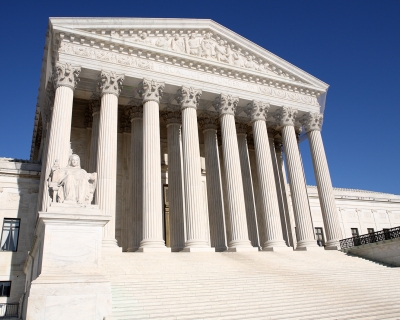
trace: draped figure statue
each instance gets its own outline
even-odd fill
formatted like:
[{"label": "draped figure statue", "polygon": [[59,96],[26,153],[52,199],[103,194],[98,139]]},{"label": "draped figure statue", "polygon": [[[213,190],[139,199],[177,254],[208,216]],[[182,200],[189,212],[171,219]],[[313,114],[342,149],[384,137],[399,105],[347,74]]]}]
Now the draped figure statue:
[{"label": "draped figure statue", "polygon": [[96,173],[88,174],[80,165],[80,158],[77,154],[72,154],[69,159],[67,168],[59,168],[57,159],[51,171],[49,186],[53,194],[53,202],[76,204],[90,204],[93,199],[93,195],[95,188],[95,184],[97,177]]}]

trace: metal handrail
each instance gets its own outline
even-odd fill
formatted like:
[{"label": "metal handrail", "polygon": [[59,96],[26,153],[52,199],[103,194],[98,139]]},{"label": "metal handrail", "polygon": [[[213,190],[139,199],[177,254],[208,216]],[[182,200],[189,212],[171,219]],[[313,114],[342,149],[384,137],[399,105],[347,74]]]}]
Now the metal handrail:
[{"label": "metal handrail", "polygon": [[0,319],[3,318],[10,317],[14,317],[18,318],[19,304],[17,303],[0,303]]},{"label": "metal handrail", "polygon": [[340,243],[341,249],[347,249],[355,246],[359,246],[364,244],[373,243],[385,240],[395,239],[396,238],[400,238],[400,227],[397,227],[393,228],[366,234],[340,240]]}]

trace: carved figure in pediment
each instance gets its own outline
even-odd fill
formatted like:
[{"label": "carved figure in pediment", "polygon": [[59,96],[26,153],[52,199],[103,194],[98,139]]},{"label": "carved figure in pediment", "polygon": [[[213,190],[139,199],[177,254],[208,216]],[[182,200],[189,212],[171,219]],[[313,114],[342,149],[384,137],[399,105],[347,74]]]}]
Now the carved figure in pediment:
[{"label": "carved figure in pediment", "polygon": [[[243,67],[244,65],[244,63],[241,52],[242,49],[240,48],[238,48],[238,50],[232,54],[233,64],[238,67]],[[232,45],[232,49],[234,46],[235,45]]]},{"label": "carved figure in pediment", "polygon": [[157,40],[155,44],[158,47],[165,49],[169,49],[170,47],[170,40],[168,36],[167,35],[158,39]]},{"label": "carved figure in pediment", "polygon": [[90,204],[93,199],[93,194],[95,190],[97,177],[97,173],[90,174],[80,167],[80,158],[77,154],[72,154],[69,159],[68,166],[64,168],[60,168],[59,165],[58,160],[56,160],[51,170],[51,173],[49,179],[49,186],[53,196],[53,202],[76,204]]},{"label": "carved figure in pediment", "polygon": [[152,45],[152,42],[150,38],[148,38],[148,36],[146,32],[142,32],[140,35],[140,37],[135,39],[136,42],[141,43],[148,45]]},{"label": "carved figure in pediment", "polygon": [[180,38],[178,34],[175,34],[173,39],[171,41],[171,48],[173,51],[180,52],[185,52],[185,44],[182,38]]},{"label": "carved figure in pediment", "polygon": [[223,40],[219,40],[219,42],[215,45],[215,49],[217,61],[229,63],[229,57],[228,59],[227,49],[225,45],[225,41]]},{"label": "carved figure in pediment", "polygon": [[214,42],[213,41],[211,38],[211,34],[209,31],[205,36],[201,43],[202,52],[202,56],[206,58],[210,58],[215,56]]},{"label": "carved figure in pediment", "polygon": [[187,53],[192,54],[190,55],[200,56],[201,54],[201,50],[200,39],[193,33],[191,34],[190,34],[189,38],[185,38]]},{"label": "carved figure in pediment", "polygon": [[253,59],[255,58],[250,54],[249,54],[246,56],[246,60],[244,64],[245,67],[251,69],[256,69],[256,64]]}]

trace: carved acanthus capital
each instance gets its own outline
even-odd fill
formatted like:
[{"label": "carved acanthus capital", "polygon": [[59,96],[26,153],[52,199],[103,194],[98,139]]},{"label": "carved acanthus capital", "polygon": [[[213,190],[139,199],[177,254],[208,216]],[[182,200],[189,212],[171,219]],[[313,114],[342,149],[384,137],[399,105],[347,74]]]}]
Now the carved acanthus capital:
[{"label": "carved acanthus capital", "polygon": [[187,87],[183,86],[176,92],[175,99],[181,107],[181,109],[188,108],[193,108],[197,109],[201,95],[202,95],[202,90],[200,89],[195,89],[191,87]]},{"label": "carved acanthus capital", "polygon": [[163,82],[158,82],[154,80],[150,79],[143,79],[141,83],[139,84],[138,91],[137,91],[140,97],[143,101],[143,103],[150,101],[154,101],[158,103],[159,103],[163,93],[163,91],[165,87],[165,83]]},{"label": "carved acanthus capital", "polygon": [[89,109],[92,115],[93,115],[100,112],[100,108],[101,104],[100,96],[97,94],[92,94],[92,95],[89,101]]},{"label": "carved acanthus capital", "polygon": [[323,115],[317,112],[315,113],[309,112],[305,114],[299,119],[299,122],[303,125],[306,132],[316,130],[320,131],[322,127],[323,119]]},{"label": "carved acanthus capital", "polygon": [[98,82],[99,90],[101,94],[101,96],[105,94],[111,94],[116,95],[118,98],[122,89],[122,84],[124,80],[124,75],[122,74],[116,74],[115,72],[102,70],[100,76],[100,81]]},{"label": "carved acanthus capital", "polygon": [[217,116],[214,114],[210,112],[202,112],[198,117],[198,122],[200,126],[200,127],[203,131],[208,130],[217,130],[218,128],[219,121]]},{"label": "carved acanthus capital", "polygon": [[130,120],[131,121],[135,119],[142,119],[143,117],[143,107],[141,102],[137,99],[134,99],[129,102],[127,107],[125,108],[125,112],[128,116]]},{"label": "carved acanthus capital", "polygon": [[237,122],[235,124],[236,126],[236,130],[237,134],[246,134],[250,131],[250,127],[245,123],[241,122]]},{"label": "carved acanthus capital", "polygon": [[163,109],[161,112],[161,115],[164,121],[167,125],[167,126],[170,124],[181,124],[182,120],[181,112],[180,111],[180,107],[171,105]]},{"label": "carved acanthus capital", "polygon": [[59,87],[60,86],[65,86],[71,88],[73,91],[79,81],[79,76],[81,71],[81,67],[75,66],[70,65],[72,64],[66,63],[57,62],[54,69],[53,76],[53,81],[54,87],[55,89]]},{"label": "carved acanthus capital", "polygon": [[266,121],[267,115],[268,109],[269,111],[270,106],[269,104],[261,101],[257,101],[253,100],[253,101],[247,104],[247,108],[245,109],[245,113],[249,116],[251,116],[251,121],[253,122],[259,120]]},{"label": "carved acanthus capital", "polygon": [[294,126],[295,124],[296,117],[298,112],[297,110],[290,107],[286,107],[284,106],[280,108],[273,114],[273,116],[276,120],[280,126]]},{"label": "carved acanthus capital", "polygon": [[214,108],[222,115],[227,114],[231,115],[235,115],[236,110],[239,100],[239,98],[228,94],[221,94],[214,100],[213,104]]}]

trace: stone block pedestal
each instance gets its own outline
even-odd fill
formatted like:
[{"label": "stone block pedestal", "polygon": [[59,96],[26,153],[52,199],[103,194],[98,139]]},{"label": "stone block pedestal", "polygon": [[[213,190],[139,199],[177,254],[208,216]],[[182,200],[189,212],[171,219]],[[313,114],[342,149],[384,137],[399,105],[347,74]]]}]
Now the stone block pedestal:
[{"label": "stone block pedestal", "polygon": [[36,232],[37,239],[35,245],[40,247],[32,249],[35,254],[34,259],[39,259],[39,276],[32,282],[28,292],[27,313],[26,320],[56,319],[60,320],[79,319],[84,320],[89,319],[102,320],[107,316],[111,315],[111,284],[103,275],[100,268],[102,245],[102,227],[110,221],[110,216],[102,215],[97,206],[91,205],[86,206],[52,203],[47,212],[39,212],[39,219]]}]

